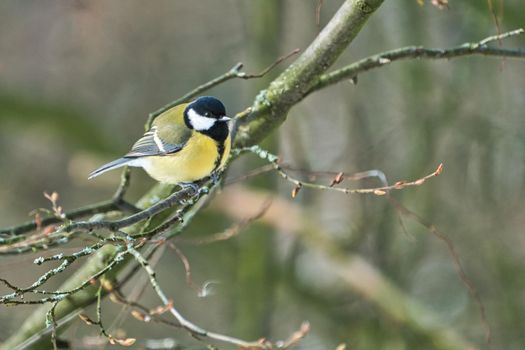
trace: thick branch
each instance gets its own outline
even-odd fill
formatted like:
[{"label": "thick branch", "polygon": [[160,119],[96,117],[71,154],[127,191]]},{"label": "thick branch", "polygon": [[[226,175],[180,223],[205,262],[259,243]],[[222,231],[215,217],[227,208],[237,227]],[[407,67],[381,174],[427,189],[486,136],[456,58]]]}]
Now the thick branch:
[{"label": "thick branch", "polygon": [[235,142],[235,146],[249,146],[257,143],[268,135],[285,120],[290,108],[305,97],[317,80],[319,76],[327,70],[353,40],[372,13],[382,4],[383,0],[346,0],[323,30],[297,60],[269,85],[268,89],[261,91],[256,98],[251,108],[251,112],[246,119],[241,119]]}]

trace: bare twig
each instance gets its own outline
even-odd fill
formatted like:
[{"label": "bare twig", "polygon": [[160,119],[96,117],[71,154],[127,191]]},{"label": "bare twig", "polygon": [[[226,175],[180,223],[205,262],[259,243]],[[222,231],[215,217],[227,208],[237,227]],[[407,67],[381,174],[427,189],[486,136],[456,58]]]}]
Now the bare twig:
[{"label": "bare twig", "polygon": [[63,317],[59,320],[55,320],[55,327],[48,327],[43,329],[39,332],[35,334],[22,343],[17,346],[17,350],[25,350],[30,348],[36,343],[46,336],[50,335],[54,331],[56,332],[59,328],[73,321],[77,318],[81,311],[77,311]]},{"label": "bare twig", "polygon": [[129,170],[125,169],[123,172],[120,184],[112,199],[82,207],[65,213],[63,219],[54,216],[49,216],[33,220],[16,226],[0,229],[0,236],[7,236],[5,237],[0,237],[0,245],[7,245],[23,239],[18,236],[34,230],[40,227],[44,227],[64,221],[62,219],[73,220],[83,217],[96,214],[109,212],[115,210],[121,210],[131,212],[136,212],[139,210],[128,202],[123,199],[129,185]]},{"label": "bare twig", "polygon": [[248,74],[243,72],[239,72],[236,78],[247,79],[260,78],[264,76],[268,73],[279,64],[289,58],[295,55],[301,51],[298,47],[287,54],[282,56],[278,58],[271,64],[260,72],[261,73],[252,74]]},{"label": "bare twig", "polygon": [[234,78],[246,79],[259,78],[265,75],[281,62],[298,53],[300,49],[294,49],[293,51],[279,58],[258,74],[248,74],[240,70],[243,68],[243,63],[240,62],[235,65],[225,73],[199,86],[177,99],[172,101],[159,109],[149,114],[145,127],[146,131],[150,129],[152,123],[157,116],[179,104],[186,102],[211,88]]},{"label": "bare twig", "polygon": [[[393,185],[368,188],[351,189],[351,188],[334,187],[333,185],[325,185],[302,181],[291,176],[280,167],[278,157],[262,149],[258,146],[252,146],[252,147],[236,150],[239,152],[248,151],[253,153],[272,164],[274,168],[282,178],[294,184],[295,186],[292,192],[292,197],[298,194],[299,190],[303,187],[340,192],[347,194],[372,194],[380,196],[387,194],[390,190],[400,190],[409,187],[422,185],[427,180],[441,174],[443,167],[441,163],[435,171],[425,176],[413,181],[398,181]],[[377,174],[371,175],[367,173],[362,173],[363,176],[377,176]]]},{"label": "bare twig", "polygon": [[449,253],[453,260],[454,266],[460,279],[477,305],[480,313],[481,321],[485,330],[485,336],[487,344],[491,342],[492,333],[490,325],[487,318],[484,305],[478,292],[473,283],[467,275],[464,269],[459,256],[451,239],[438,229],[434,224],[426,222],[421,216],[405,207],[391,196],[388,197],[390,201],[401,214],[414,220],[428,230],[432,234],[445,244]]},{"label": "bare twig", "polygon": [[309,333],[310,329],[310,323],[308,322],[303,322],[298,330],[291,335],[287,340],[279,342],[276,343],[277,348],[283,350],[288,349],[296,345]]},{"label": "bare twig", "polygon": [[[20,288],[6,283],[7,281],[0,279],[4,283],[14,290],[14,292],[0,297],[0,304],[43,304],[51,302],[59,301],[87,287],[92,281],[96,280],[110,270],[117,264],[122,261],[124,257],[129,252],[121,246],[119,246],[120,251],[102,268],[97,272],[72,289],[63,291],[59,290],[55,291],[48,291],[38,290],[37,288],[44,284],[47,280],[64,270],[69,265],[66,260],[58,267],[49,271],[44,274],[35,282],[30,287],[24,288]],[[24,295],[28,293],[50,295],[50,297],[43,298],[36,300],[27,300],[23,299]]]},{"label": "bare twig", "polygon": [[109,343],[113,345],[118,344],[122,346],[130,346],[134,344],[136,340],[135,338],[129,338],[121,339],[117,338],[110,334],[104,326],[102,322],[102,314],[101,303],[103,287],[101,284],[98,289],[96,294],[97,298],[96,311],[97,320],[95,321],[90,318],[84,314],[79,315],[80,319],[88,325],[94,325],[99,327],[100,332],[109,342]]},{"label": "bare twig", "polygon": [[142,266],[149,276],[150,282],[152,286],[164,305],[175,318],[182,328],[188,331],[192,335],[198,339],[201,337],[205,337],[234,345],[244,349],[267,349],[271,348],[271,343],[264,338],[258,341],[251,342],[225,335],[208,331],[184,318],[180,312],[173,306],[173,302],[168,298],[161,288],[156,278],[155,272],[144,257],[135,249],[131,246],[128,246],[129,253],[133,255],[139,264]]},{"label": "bare twig", "polygon": [[144,220],[148,219],[157,214],[177,204],[191,196],[199,197],[208,192],[208,187],[202,187],[196,192],[192,187],[186,187],[172,194],[163,200],[160,201],[148,208],[144,210],[119,220],[111,221],[91,221],[73,222],[59,229],[60,231],[69,232],[79,230],[89,231],[99,229],[107,229],[111,231],[116,231],[122,228],[127,227]]},{"label": "bare twig", "polygon": [[478,55],[502,57],[517,58],[525,58],[525,49],[506,49],[487,46],[487,44],[498,40],[502,40],[514,36],[524,34],[524,29],[518,29],[501,34],[488,37],[478,42],[465,43],[459,46],[447,49],[429,49],[419,46],[412,46],[396,49],[367,57],[335,71],[321,75],[316,82],[310,89],[307,94],[344,80],[354,78],[359,74],[375,68],[378,68],[399,60],[424,58],[429,59],[447,59],[470,55]]},{"label": "bare twig", "polygon": [[317,0],[316,8],[315,10],[315,14],[316,24],[319,31],[320,31],[320,23],[321,11],[324,1],[325,0]]},{"label": "bare twig", "polygon": [[187,239],[181,238],[177,240],[183,243],[187,243],[197,245],[208,244],[216,242],[221,241],[227,240],[235,236],[253,222],[264,216],[264,215],[270,207],[273,199],[269,198],[265,201],[264,201],[259,210],[255,214],[248,217],[234,224],[227,229],[223,231],[216,233],[204,238],[200,239]]},{"label": "bare twig", "polygon": [[57,323],[55,317],[55,309],[58,305],[58,301],[55,301],[50,309],[47,314],[46,321],[46,326],[51,329],[51,342],[54,350],[58,350],[57,341],[56,342],[57,330]]},{"label": "bare twig", "polygon": [[247,180],[247,179],[266,173],[274,170],[274,168],[272,164],[267,164],[252,170],[245,174],[234,178],[227,178],[224,183],[224,186],[229,186],[236,183]]}]

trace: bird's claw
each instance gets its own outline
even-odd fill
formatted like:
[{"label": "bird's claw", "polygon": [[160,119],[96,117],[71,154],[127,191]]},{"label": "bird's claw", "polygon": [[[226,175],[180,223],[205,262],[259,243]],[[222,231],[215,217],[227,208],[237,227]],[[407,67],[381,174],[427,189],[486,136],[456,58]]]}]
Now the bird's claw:
[{"label": "bird's claw", "polygon": [[196,194],[199,192],[200,188],[201,187],[197,184],[192,182],[193,183],[180,183],[179,185],[183,190],[187,188],[191,188],[191,189],[193,193],[191,194]]}]

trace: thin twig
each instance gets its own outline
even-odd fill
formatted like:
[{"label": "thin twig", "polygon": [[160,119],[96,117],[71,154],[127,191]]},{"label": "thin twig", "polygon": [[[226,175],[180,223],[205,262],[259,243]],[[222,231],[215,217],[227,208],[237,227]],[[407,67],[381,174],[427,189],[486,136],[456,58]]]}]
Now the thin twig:
[{"label": "thin twig", "polygon": [[173,306],[173,302],[169,300],[157,281],[155,272],[151,267],[148,262],[131,244],[128,248],[129,253],[133,255],[137,261],[143,268],[149,276],[150,282],[153,288],[161,300],[163,304],[174,317],[180,325],[192,335],[198,338],[205,337],[235,345],[239,347],[249,349],[253,348],[264,349],[268,348],[267,340],[261,341],[250,342],[225,335],[208,331],[199,326],[198,326],[184,318],[180,312]]},{"label": "thin twig", "polygon": [[235,236],[253,222],[261,218],[267,212],[270,207],[273,199],[269,198],[265,201],[264,201],[259,210],[255,214],[240,221],[234,224],[225,230],[211,235],[207,237],[199,239],[183,239],[183,238],[176,240],[182,243],[187,243],[195,245],[200,245],[213,243],[215,242],[227,240]]},{"label": "thin twig", "polygon": [[46,326],[51,329],[51,343],[52,345],[54,350],[58,350],[57,341],[56,342],[57,332],[57,323],[55,317],[55,309],[57,306],[59,301],[55,301],[52,306],[48,312],[46,316]]},{"label": "thin twig", "polygon": [[243,79],[247,79],[260,78],[264,76],[268,73],[279,64],[289,58],[295,55],[300,52],[300,48],[296,48],[287,54],[282,56],[278,58],[271,64],[264,69],[259,73],[255,74],[248,74],[243,72],[239,72],[237,76],[239,78]]},{"label": "thin twig", "polygon": [[320,22],[321,16],[321,11],[324,1],[325,0],[317,0],[316,9],[315,8],[315,13],[316,25],[319,32],[321,28]]},{"label": "thin twig", "polygon": [[180,329],[181,328],[180,324],[166,319],[157,314],[152,313],[148,308],[141,304],[135,301],[129,300],[124,297],[121,292],[113,289],[110,293],[110,298],[113,302],[124,305],[124,307],[129,307],[136,310],[131,311],[132,316],[136,319],[145,322],[150,322],[152,321],[160,323],[176,328]]},{"label": "thin twig", "polygon": [[[409,187],[422,185],[428,179],[438,176],[443,171],[443,165],[441,164],[437,167],[435,171],[425,176],[413,181],[398,181],[393,185],[368,188],[360,188],[356,189],[337,187],[302,181],[289,175],[279,164],[279,160],[277,156],[272,154],[267,151],[262,149],[258,146],[253,146],[251,147],[237,150],[237,152],[249,151],[272,164],[274,168],[282,178],[294,184],[295,186],[292,192],[292,197],[295,197],[301,188],[303,187],[340,192],[347,194],[372,194],[380,196],[387,194],[390,190],[400,190]],[[371,176],[369,173],[365,176]]]},{"label": "thin twig", "polygon": [[127,227],[144,220],[148,219],[157,214],[179,203],[188,197],[194,195],[199,196],[207,192],[207,187],[201,187],[196,193],[192,187],[186,187],[172,194],[166,198],[160,201],[148,208],[144,210],[119,220],[109,221],[85,221],[72,223],[60,228],[60,231],[69,232],[77,230],[83,230],[87,231],[99,229],[107,229],[111,231],[116,231],[125,227]]},{"label": "thin twig", "polygon": [[451,239],[438,229],[434,224],[426,222],[421,216],[405,207],[391,196],[388,196],[389,200],[398,211],[403,215],[411,218],[424,227],[432,234],[445,244],[450,255],[452,257],[455,269],[460,279],[477,305],[480,313],[482,323],[485,330],[486,343],[491,343],[492,331],[486,315],[485,308],[480,295],[472,282],[467,275],[464,269],[459,256]]},{"label": "thin twig", "polygon": [[[128,251],[121,246],[117,247],[117,253],[104,267],[82,282],[76,287],[72,289],[64,291],[59,290],[55,291],[44,291],[35,289],[44,283],[51,277],[62,271],[67,260],[63,262],[60,266],[45,273],[35,282],[29,288],[19,288],[10,284],[7,285],[14,290],[14,292],[0,297],[0,304],[43,304],[51,302],[59,301],[89,286],[92,281],[96,280],[110,270],[117,264],[123,260]],[[33,300],[15,299],[21,297],[28,293],[52,295],[49,297]],[[0,280],[7,284],[5,280],[1,279]]]},{"label": "thin twig", "polygon": [[[38,342],[46,336],[53,332],[53,327],[49,327],[43,329],[26,340],[22,343],[17,346],[17,350],[25,350],[31,348],[34,344]],[[59,320],[55,320],[56,325],[55,326],[55,331],[76,319],[81,312],[82,311],[77,311],[63,317]]]},{"label": "thin twig", "polygon": [[[107,212],[118,209],[118,207],[112,200],[108,200],[83,207],[65,213],[66,217],[71,220],[90,215]],[[9,227],[0,230],[0,235],[18,236],[36,229],[37,227],[37,220],[32,220],[17,226]],[[62,221],[54,216],[49,216],[41,219],[40,224],[43,227],[58,223]],[[6,238],[0,238],[0,244],[4,245],[13,243],[16,239],[10,239],[11,237]]]},{"label": "thin twig", "polygon": [[[136,212],[138,209],[128,202],[126,202],[123,198],[129,186],[129,181],[130,173],[127,168],[123,171],[120,184],[111,200],[101,202],[85,206],[65,213],[65,218],[69,220],[74,220],[86,216],[109,212],[115,210],[122,210],[132,212]],[[19,236],[23,234],[34,230],[39,227],[43,227],[62,222],[64,220],[55,216],[48,216],[37,220],[33,220],[16,226],[0,229],[0,236],[5,235],[8,237],[4,238],[0,237],[0,245],[4,245],[11,244],[21,239],[13,236]]]},{"label": "thin twig", "polygon": [[102,312],[101,303],[103,287],[102,283],[97,290],[96,295],[97,300],[96,307],[96,312],[97,320],[95,321],[90,318],[84,314],[80,314],[79,317],[82,320],[88,325],[94,325],[99,327],[100,332],[109,342],[109,343],[113,345],[118,344],[124,346],[130,346],[134,344],[136,340],[135,338],[129,338],[121,339],[117,338],[110,334],[104,326],[102,320]]},{"label": "thin twig", "polygon": [[299,52],[299,49],[295,49],[288,54],[278,58],[270,65],[258,74],[248,74],[241,71],[243,64],[242,62],[237,63],[229,70],[223,74],[199,86],[177,99],[172,101],[159,109],[149,114],[145,127],[146,130],[149,130],[155,118],[161,114],[179,104],[186,102],[213,87],[232,79],[238,78],[241,79],[250,79],[262,77],[272,70],[276,66],[283,61]]},{"label": "thin twig", "polygon": [[335,71],[321,75],[315,84],[310,89],[307,94],[344,80],[354,78],[359,74],[375,68],[378,68],[399,60],[420,58],[433,59],[446,59],[470,55],[479,55],[503,57],[518,58],[525,58],[525,49],[506,49],[486,46],[487,44],[496,41],[523,34],[524,29],[518,29],[498,35],[490,36],[478,42],[467,43],[448,49],[428,49],[421,46],[412,46],[396,49],[367,57]]}]

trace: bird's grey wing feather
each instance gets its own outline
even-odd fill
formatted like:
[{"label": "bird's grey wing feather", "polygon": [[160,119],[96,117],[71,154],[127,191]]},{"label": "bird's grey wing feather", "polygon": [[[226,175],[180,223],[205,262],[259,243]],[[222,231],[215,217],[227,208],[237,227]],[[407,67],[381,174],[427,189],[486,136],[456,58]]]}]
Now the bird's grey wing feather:
[{"label": "bird's grey wing feather", "polygon": [[188,138],[181,138],[179,143],[174,144],[163,141],[159,136],[158,131],[156,125],[149,130],[149,131],[145,133],[143,137],[138,140],[132,147],[131,151],[124,156],[126,158],[134,158],[146,156],[157,156],[171,154],[179,151],[185,144]]}]

